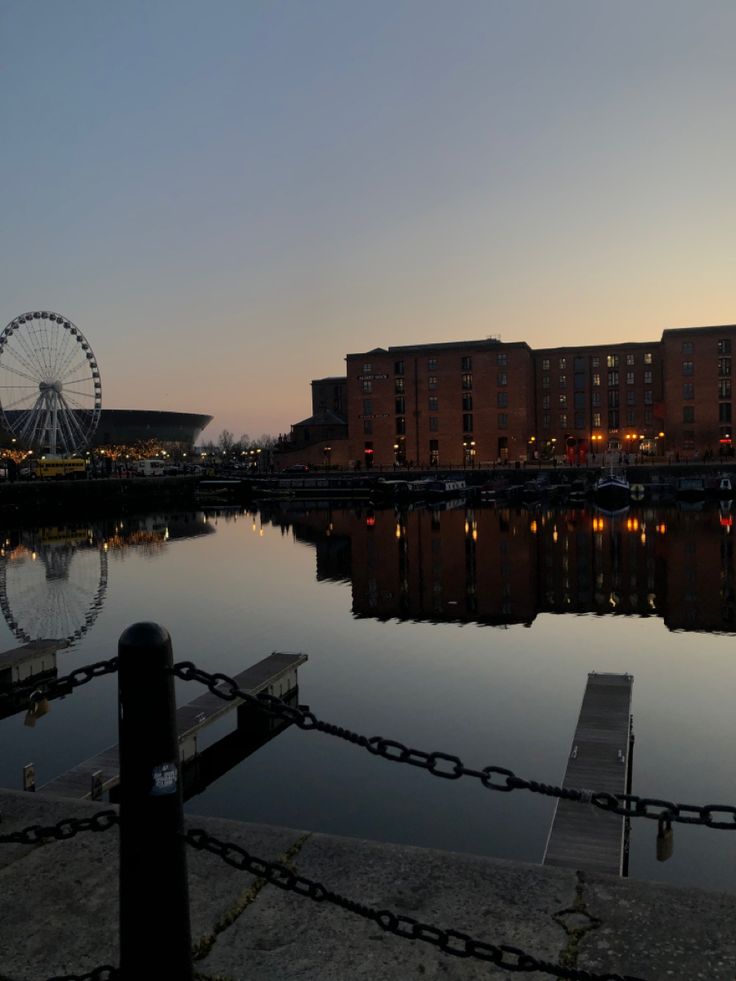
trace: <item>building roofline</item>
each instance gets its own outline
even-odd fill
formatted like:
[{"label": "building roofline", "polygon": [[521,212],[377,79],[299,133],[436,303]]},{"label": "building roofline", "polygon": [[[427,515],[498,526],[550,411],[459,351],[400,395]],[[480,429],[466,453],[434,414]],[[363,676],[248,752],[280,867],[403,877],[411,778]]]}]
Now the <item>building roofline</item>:
[{"label": "building roofline", "polygon": [[720,324],[722,325],[697,326],[693,326],[673,328],[668,328],[663,331],[663,338],[668,335],[686,332],[715,332],[729,329],[732,330],[736,329],[736,324]]}]

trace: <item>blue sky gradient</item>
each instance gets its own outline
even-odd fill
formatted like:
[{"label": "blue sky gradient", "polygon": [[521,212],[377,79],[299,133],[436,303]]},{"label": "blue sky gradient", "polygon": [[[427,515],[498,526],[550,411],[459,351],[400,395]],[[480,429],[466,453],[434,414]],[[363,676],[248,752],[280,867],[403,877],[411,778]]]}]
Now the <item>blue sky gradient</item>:
[{"label": "blue sky gradient", "polygon": [[435,0],[199,2],[188,0],[1,0],[0,5],[0,118],[4,152],[0,158],[2,325],[24,310],[46,308],[65,313],[85,332],[99,358],[105,406],[209,412],[216,417],[208,434],[281,432],[308,414],[310,378],[344,372],[344,354],[387,345],[495,336],[539,345],[655,339],[665,327],[735,322],[736,3],[731,2],[539,0],[439,2]]}]

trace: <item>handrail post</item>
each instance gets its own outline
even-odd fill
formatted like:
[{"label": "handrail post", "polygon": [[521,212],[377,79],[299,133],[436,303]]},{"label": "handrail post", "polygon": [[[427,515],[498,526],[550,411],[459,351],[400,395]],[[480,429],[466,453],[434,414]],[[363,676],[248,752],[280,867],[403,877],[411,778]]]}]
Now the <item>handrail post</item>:
[{"label": "handrail post", "polygon": [[183,838],[183,810],[175,713],[172,644],[167,630],[155,623],[139,622],[126,629],[119,639],[120,863],[120,972],[125,981],[147,977],[193,981],[185,842]]}]

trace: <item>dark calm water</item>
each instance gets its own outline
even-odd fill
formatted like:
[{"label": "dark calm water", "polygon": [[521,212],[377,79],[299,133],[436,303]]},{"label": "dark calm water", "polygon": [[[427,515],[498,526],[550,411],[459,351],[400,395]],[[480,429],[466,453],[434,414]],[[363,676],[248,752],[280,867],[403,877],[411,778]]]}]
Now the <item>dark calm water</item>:
[{"label": "dark calm water", "polygon": [[[296,507],[256,513],[160,514],[66,527],[5,529],[0,560],[1,651],[15,647],[29,637],[66,637],[72,646],[58,655],[58,673],[115,654],[118,636],[134,620],[157,620],[171,631],[176,659],[190,659],[207,669],[235,673],[274,650],[304,651],[310,659],[300,670],[300,700],[324,718],[367,734],[391,737],[420,748],[459,754],[468,765],[501,764],[526,777],[557,783],[564,773],[588,671],[633,673],[634,793],[689,802],[736,802],[734,700],[736,664],[733,538],[730,515],[711,506],[698,510],[636,510],[613,518],[584,511],[465,508],[403,512]],[[522,792],[493,794],[469,781],[440,781],[410,767],[390,764],[327,737],[288,729],[187,805],[190,812],[541,862],[553,810],[553,802]],[[21,715],[0,720],[0,786],[19,787],[23,763],[35,762],[39,784],[117,741],[115,679],[103,678],[58,701],[35,728],[24,727]],[[676,826],[673,859],[656,863],[654,822],[637,821],[632,828],[631,876],[736,890],[736,833]],[[177,689],[180,704],[202,689],[182,682]]]}]

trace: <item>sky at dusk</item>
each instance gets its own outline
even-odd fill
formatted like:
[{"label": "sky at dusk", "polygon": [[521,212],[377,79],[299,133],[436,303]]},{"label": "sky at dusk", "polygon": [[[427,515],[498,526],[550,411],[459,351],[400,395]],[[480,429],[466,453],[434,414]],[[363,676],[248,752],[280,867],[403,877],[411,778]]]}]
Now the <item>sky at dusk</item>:
[{"label": "sky at dusk", "polygon": [[345,372],[344,355],[382,346],[497,337],[537,346],[657,339],[664,328],[736,322],[736,4],[731,0],[339,0],[117,0],[0,0],[0,201],[0,328],[21,312],[42,308],[65,314],[87,335],[101,367],[104,407],[162,409],[209,413],[215,417],[205,439],[227,428],[237,434],[280,433],[311,413],[309,380]]}]

